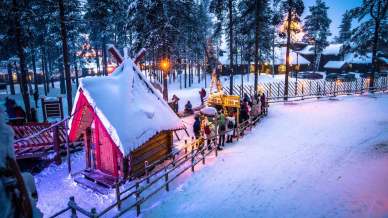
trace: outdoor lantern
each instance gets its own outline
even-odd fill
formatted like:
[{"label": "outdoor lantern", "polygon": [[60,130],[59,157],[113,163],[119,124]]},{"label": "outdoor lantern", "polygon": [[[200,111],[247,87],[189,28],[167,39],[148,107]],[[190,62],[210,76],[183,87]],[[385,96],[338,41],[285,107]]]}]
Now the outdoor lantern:
[{"label": "outdoor lantern", "polygon": [[162,71],[167,72],[169,71],[171,66],[170,61],[168,58],[163,58],[165,59],[162,59],[160,63],[160,67]]},{"label": "outdoor lantern", "polygon": [[298,64],[296,65],[295,66],[295,70],[298,71],[300,70],[300,65]]}]

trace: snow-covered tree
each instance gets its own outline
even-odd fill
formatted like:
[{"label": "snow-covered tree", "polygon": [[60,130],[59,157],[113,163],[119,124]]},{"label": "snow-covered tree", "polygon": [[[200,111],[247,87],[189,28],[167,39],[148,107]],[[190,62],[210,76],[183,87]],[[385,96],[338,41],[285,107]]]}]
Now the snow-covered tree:
[{"label": "snow-covered tree", "polygon": [[314,56],[316,61],[317,55],[323,51],[323,49],[329,45],[328,38],[331,34],[329,28],[331,21],[327,15],[327,10],[330,8],[326,6],[324,1],[320,0],[316,0],[315,5],[309,7],[310,14],[305,17],[304,32],[305,30],[304,41],[314,44]]},{"label": "snow-covered tree", "polygon": [[[259,66],[258,68],[259,62],[263,63],[266,58],[270,56],[271,50],[271,45],[273,34],[272,35],[273,29],[271,28],[272,12],[269,7],[269,1],[265,0],[257,0],[253,1],[245,0],[240,1],[238,6],[239,10],[240,21],[236,25],[238,30],[236,34],[238,35],[242,35],[242,43],[244,44],[242,50],[246,51],[244,55],[246,60],[247,60],[248,66],[251,61],[251,57],[254,56],[255,68],[255,74],[254,87],[257,87],[258,82]],[[255,88],[255,92],[257,91]]]},{"label": "snow-covered tree", "polygon": [[337,42],[339,43],[343,43],[351,38],[352,18],[351,13],[350,15],[349,11],[346,11],[342,16],[341,25],[340,23],[339,30],[339,35],[336,39]]},{"label": "snow-covered tree", "polygon": [[352,32],[352,36],[349,41],[348,39],[349,49],[361,53],[372,52],[372,73],[370,81],[370,87],[374,87],[374,74],[379,70],[378,63],[378,52],[386,53],[388,46],[388,27],[387,16],[388,0],[363,0],[362,5],[351,10],[351,16],[359,21],[360,23]]},{"label": "snow-covered tree", "polygon": [[304,10],[304,4],[302,0],[274,0],[275,4],[276,5],[280,4],[280,10],[284,15],[285,13],[287,22],[286,20],[285,32],[286,32],[285,36],[287,37],[286,52],[286,65],[285,82],[284,99],[287,100],[288,98],[288,79],[290,68],[290,58],[291,36],[292,32],[294,28],[294,24],[300,22],[300,17],[302,14]]},{"label": "snow-covered tree", "polygon": [[220,31],[224,26],[227,37],[226,37],[229,48],[229,61],[230,61],[229,65],[230,79],[229,77],[230,82],[229,87],[231,96],[233,93],[233,83],[234,65],[234,61],[233,56],[234,50],[233,45],[234,47],[234,28],[235,28],[233,11],[235,10],[236,4],[236,0],[212,0],[210,4],[210,12],[214,14],[217,18],[215,29],[220,32]]}]

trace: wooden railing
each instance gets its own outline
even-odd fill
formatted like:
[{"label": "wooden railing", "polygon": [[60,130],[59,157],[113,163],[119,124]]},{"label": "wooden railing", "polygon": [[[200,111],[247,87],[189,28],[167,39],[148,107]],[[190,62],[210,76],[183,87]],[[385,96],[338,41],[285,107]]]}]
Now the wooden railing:
[{"label": "wooden railing", "polygon": [[[73,197],[71,197],[66,208],[54,214],[50,217],[56,217],[70,211],[72,217],[76,217],[78,212],[87,217],[102,217],[112,210],[112,209],[117,207],[120,211],[112,217],[119,217],[128,212],[136,209],[136,213],[138,216],[141,212],[141,206],[153,196],[164,189],[169,192],[171,182],[172,182],[188,170],[195,171],[195,166],[199,164],[199,163],[206,164],[206,158],[208,158],[213,152],[216,158],[218,155],[218,151],[217,140],[219,136],[217,133],[213,138],[204,138],[194,139],[193,137],[191,142],[185,141],[185,145],[184,147],[159,161],[149,164],[145,162],[146,175],[142,178],[136,180],[128,187],[120,191],[120,183],[118,182],[115,189],[116,195],[116,201],[112,204],[97,214],[95,207],[93,209],[87,210],[78,206]],[[232,129],[225,132],[225,134],[229,131],[236,131],[237,140],[243,133],[257,124],[260,119],[266,115],[266,110],[261,115],[238,124],[236,129]],[[125,204],[131,197],[135,197],[135,201],[130,203]],[[205,140],[210,140],[212,144],[205,146]],[[156,169],[157,166],[162,164],[162,167]],[[156,170],[151,171],[152,167]]]},{"label": "wooden railing", "polygon": [[[361,94],[370,91],[384,91],[388,90],[388,77],[377,77],[374,82],[374,87],[369,87],[369,79],[360,78],[349,81],[333,80],[335,81],[317,80],[300,79],[293,81],[289,81],[288,95],[285,97],[284,91],[285,83],[284,81],[259,83],[256,90],[263,92],[270,103],[275,102],[282,101],[286,98],[289,100],[301,100],[309,98],[323,97],[327,97],[341,95]],[[255,89],[253,85],[243,85],[245,86],[236,85],[234,88],[235,93],[244,96],[245,93],[253,97]],[[224,91],[228,93],[229,91],[228,87],[224,87]]]}]

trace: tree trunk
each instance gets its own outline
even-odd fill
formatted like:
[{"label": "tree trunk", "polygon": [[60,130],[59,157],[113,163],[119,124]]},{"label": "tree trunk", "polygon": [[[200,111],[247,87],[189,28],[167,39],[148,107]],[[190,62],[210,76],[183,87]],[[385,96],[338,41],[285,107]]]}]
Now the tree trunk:
[{"label": "tree trunk", "polygon": [[[44,66],[45,66],[44,60],[45,62],[43,52],[41,52],[41,68],[43,75],[43,80],[44,90],[44,94],[46,97],[48,93],[47,92],[47,88],[46,84],[47,86],[46,79],[46,71]],[[41,49],[42,51],[42,48]]]},{"label": "tree trunk", "polygon": [[102,50],[103,54],[103,75],[106,76],[107,76],[107,59],[106,44],[106,39],[104,35],[103,40]]},{"label": "tree trunk", "polygon": [[45,75],[45,79],[47,91],[48,94],[50,91],[50,84],[49,84],[50,82],[48,67],[47,61],[46,50],[44,46],[42,48],[42,58],[44,62]]},{"label": "tree trunk", "polygon": [[229,49],[230,55],[229,53],[230,59],[230,85],[229,83],[230,89],[230,95],[233,95],[233,57],[233,11],[232,13],[233,5],[233,0],[228,0],[229,19],[229,28],[228,26],[229,32]]},{"label": "tree trunk", "polygon": [[95,60],[96,62],[96,74],[99,75],[100,75],[100,66],[99,55],[97,42],[95,46],[96,54]]},{"label": "tree trunk", "polygon": [[11,95],[15,95],[15,91],[13,77],[12,69],[12,65],[10,62],[7,64],[8,72],[8,81],[10,88]]},{"label": "tree trunk", "polygon": [[24,103],[25,107],[25,111],[27,119],[27,121],[30,121],[31,119],[30,101],[28,93],[27,80],[27,76],[26,61],[25,57],[24,48],[25,43],[24,38],[22,35],[21,25],[19,20],[20,16],[19,6],[17,4],[17,0],[13,0],[13,12],[15,13],[14,22],[14,28],[16,41],[20,67],[21,75],[20,84],[20,88]]},{"label": "tree trunk", "polygon": [[62,42],[63,54],[63,58],[65,70],[66,84],[67,99],[68,111],[68,115],[71,115],[72,107],[72,91],[71,80],[70,69],[69,60],[67,36],[67,29],[66,31],[64,4],[63,0],[58,1],[60,13],[61,33]]},{"label": "tree trunk", "polygon": [[290,56],[289,57],[290,51],[291,29],[291,16],[292,16],[291,12],[291,7],[290,0],[289,1],[288,17],[287,20],[288,20],[287,27],[287,38],[286,57],[286,65],[285,80],[284,99],[285,100],[287,101],[288,97],[288,93],[289,79],[288,77],[289,75],[290,67],[289,69]]},{"label": "tree trunk", "polygon": [[377,52],[378,44],[379,33],[380,25],[380,21],[376,19],[375,20],[375,25],[373,42],[372,47],[372,73],[371,75],[369,87],[372,87],[373,89],[374,85],[375,73],[377,72],[378,66]]},{"label": "tree trunk", "polygon": [[258,12],[259,8],[258,3],[259,5],[259,0],[255,0],[255,22],[255,41],[254,62],[254,92],[255,96],[257,94],[258,78],[258,55],[259,33]]},{"label": "tree trunk", "polygon": [[79,77],[78,73],[79,74],[78,70],[77,59],[76,54],[74,54],[74,67],[75,73],[76,85],[77,89],[79,85]]},{"label": "tree trunk", "polygon": [[32,51],[32,62],[33,68],[34,84],[34,92],[35,92],[39,93],[38,86],[38,82],[36,68],[36,63],[35,48],[33,48]]}]

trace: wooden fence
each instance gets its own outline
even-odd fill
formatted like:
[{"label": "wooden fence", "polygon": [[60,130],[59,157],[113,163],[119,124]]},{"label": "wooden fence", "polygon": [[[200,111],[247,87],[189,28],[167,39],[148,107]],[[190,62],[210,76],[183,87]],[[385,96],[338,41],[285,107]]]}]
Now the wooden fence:
[{"label": "wooden fence", "polygon": [[[377,77],[375,81],[374,87],[369,87],[369,79],[360,78],[350,81],[345,81],[337,80],[333,81],[319,80],[312,80],[300,79],[292,81],[289,81],[288,95],[285,96],[284,92],[285,82],[283,81],[275,82],[259,83],[257,89],[265,94],[269,102],[283,101],[287,97],[290,100],[294,100],[317,97],[332,96],[342,95],[359,94],[369,91],[383,91],[388,90],[388,77]],[[255,89],[253,85],[234,85],[234,92],[242,96],[246,94],[253,96]],[[224,87],[225,92],[229,93],[229,87]]]},{"label": "wooden fence", "polygon": [[[95,217],[102,217],[108,213],[108,212],[117,207],[119,211],[112,217],[119,217],[132,210],[136,210],[138,216],[141,212],[141,206],[153,196],[163,190],[169,191],[171,183],[185,172],[191,170],[191,172],[195,172],[195,166],[201,163],[205,166],[206,160],[213,152],[216,158],[218,155],[217,141],[219,134],[209,139],[213,142],[209,145],[205,146],[205,139],[203,138],[196,139],[192,138],[191,142],[185,141],[185,146],[181,149],[173,153],[167,157],[161,160],[151,164],[145,162],[146,174],[144,177],[137,180],[131,186],[121,190],[118,181],[115,189],[116,197],[116,201],[105,209],[98,213],[95,208],[88,210],[81,207],[76,203],[74,197],[70,197],[66,208],[63,209],[51,216],[53,218],[64,214],[70,212],[72,217],[76,217],[78,212],[79,213],[87,217],[97,218]],[[228,130],[231,131],[236,131],[237,139],[244,134],[245,131],[250,130],[257,124],[262,117],[266,115],[266,109],[263,114],[253,119],[251,119],[239,124],[235,130]],[[124,201],[129,201],[131,197],[135,198],[134,202],[124,205]],[[157,166],[163,166],[158,168]],[[152,171],[150,170],[156,168]]]}]

